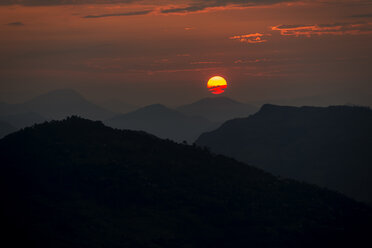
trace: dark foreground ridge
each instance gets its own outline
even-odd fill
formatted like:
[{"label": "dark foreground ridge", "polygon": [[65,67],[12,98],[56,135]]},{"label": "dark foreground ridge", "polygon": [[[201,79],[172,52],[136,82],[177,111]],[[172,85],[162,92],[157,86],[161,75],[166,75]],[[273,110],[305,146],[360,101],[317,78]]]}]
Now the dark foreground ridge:
[{"label": "dark foreground ridge", "polygon": [[9,135],[0,140],[1,190],[2,201],[1,218],[6,231],[3,235],[15,247],[23,243],[30,247],[194,247],[356,247],[364,241],[367,248],[370,244],[371,209],[341,195],[317,187],[288,180],[281,180],[260,170],[226,157],[212,154],[205,150],[160,139],[142,132],[114,130],[98,122],[72,117],[62,121],[55,121],[34,126]]}]

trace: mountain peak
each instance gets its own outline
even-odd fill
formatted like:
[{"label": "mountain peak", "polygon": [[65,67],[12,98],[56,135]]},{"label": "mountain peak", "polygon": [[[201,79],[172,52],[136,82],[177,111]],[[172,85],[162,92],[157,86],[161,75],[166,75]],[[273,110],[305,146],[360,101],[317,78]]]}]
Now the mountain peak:
[{"label": "mountain peak", "polygon": [[79,93],[74,90],[70,89],[59,89],[47,93],[34,98],[22,104],[26,108],[30,109],[34,112],[40,113],[43,116],[50,119],[62,119],[68,116],[75,115],[82,116],[91,119],[105,119],[114,115],[109,111],[90,102],[86,99]]},{"label": "mountain peak", "polygon": [[57,101],[65,101],[65,102],[77,100],[80,101],[85,100],[85,99],[81,94],[76,91],[72,89],[58,89],[46,93],[34,98],[27,102],[28,103],[38,102],[48,100]]},{"label": "mountain peak", "polygon": [[45,130],[43,131],[49,130],[49,131],[53,129],[64,129],[79,130],[83,133],[89,130],[93,129],[97,129],[96,131],[100,131],[98,129],[107,128],[101,121],[94,121],[77,116],[72,115],[61,120],[57,120],[45,121],[45,122],[33,125],[34,126],[27,127],[16,133],[30,132],[30,131],[34,132],[37,130]]},{"label": "mountain peak", "polygon": [[126,114],[122,114],[110,119],[105,122],[110,126],[117,128],[125,129],[140,130],[148,132],[163,138],[169,138],[178,141],[186,140],[192,142],[202,132],[210,130],[210,128],[214,127],[211,122],[203,118],[188,116],[176,110],[167,107],[161,104],[154,104],[152,105],[146,106],[135,111]]},{"label": "mountain peak", "polygon": [[272,104],[264,104],[260,109],[258,112],[259,113],[263,113],[261,112],[267,113],[271,112],[282,111],[287,110],[285,111],[291,110],[295,110],[300,108],[301,107],[288,106],[284,106]]}]

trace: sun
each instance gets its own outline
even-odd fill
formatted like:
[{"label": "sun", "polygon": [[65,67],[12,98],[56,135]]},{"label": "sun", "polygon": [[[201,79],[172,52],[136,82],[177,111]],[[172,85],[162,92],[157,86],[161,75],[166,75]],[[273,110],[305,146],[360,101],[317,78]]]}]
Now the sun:
[{"label": "sun", "polygon": [[220,94],[224,92],[227,87],[227,83],[225,79],[223,77],[219,76],[215,76],[211,78],[210,78],[207,84],[207,86],[209,90],[212,94]]}]

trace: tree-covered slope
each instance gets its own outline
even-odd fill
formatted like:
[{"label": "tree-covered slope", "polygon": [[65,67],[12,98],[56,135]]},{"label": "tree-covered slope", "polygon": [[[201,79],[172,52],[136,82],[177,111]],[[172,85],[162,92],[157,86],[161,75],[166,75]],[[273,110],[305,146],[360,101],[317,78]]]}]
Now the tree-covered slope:
[{"label": "tree-covered slope", "polygon": [[0,140],[0,159],[1,163],[0,186],[2,199],[1,210],[2,225],[5,229],[3,242],[10,241],[14,248],[22,244],[31,247],[241,247],[338,247],[354,245],[370,240],[371,209],[343,196],[314,186],[277,178],[260,170],[226,157],[212,154],[205,150],[160,139],[142,132],[114,130],[100,123],[73,117],[62,121],[55,121],[34,126],[9,135]]}]

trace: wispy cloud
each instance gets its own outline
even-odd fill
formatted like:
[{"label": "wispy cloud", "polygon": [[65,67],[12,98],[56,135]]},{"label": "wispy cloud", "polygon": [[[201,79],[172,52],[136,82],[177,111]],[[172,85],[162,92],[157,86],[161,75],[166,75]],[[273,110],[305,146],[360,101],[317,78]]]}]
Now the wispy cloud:
[{"label": "wispy cloud", "polygon": [[372,34],[372,22],[355,22],[353,23],[336,23],[326,24],[304,25],[277,25],[270,28],[274,31],[279,31],[281,35],[286,36],[296,36],[294,37],[304,36],[308,37],[324,35],[353,35]]},{"label": "wispy cloud", "polygon": [[184,7],[174,7],[168,8],[161,10],[161,13],[165,14],[174,13],[182,13],[195,12],[204,10],[207,8],[212,7],[214,7],[208,4],[206,4],[200,3],[202,4],[191,5]]},{"label": "wispy cloud", "polygon": [[[240,8],[256,6],[266,6],[283,3],[294,3],[303,1],[301,0],[175,0],[171,1],[137,0],[1,0],[0,5],[11,5],[34,6],[49,6],[72,5],[96,4],[113,5],[122,5],[131,4],[140,5],[145,9],[150,6],[152,7],[156,6],[156,12],[160,14],[184,14],[204,11],[208,11],[211,9],[217,9],[221,10],[239,7]],[[84,18],[97,18],[113,16],[127,16],[126,12],[122,14],[117,14],[90,15]]]},{"label": "wispy cloud", "polygon": [[14,5],[35,6],[45,6],[66,5],[71,5],[90,4],[113,4],[126,3],[139,2],[139,0],[1,0],[0,5]]},{"label": "wispy cloud", "polygon": [[[194,1],[189,1],[189,3],[185,5],[178,7],[169,7],[162,10],[161,9],[161,13],[165,14],[178,13],[187,13],[203,11],[210,8],[216,8],[230,6],[243,7],[247,7],[267,5],[271,5],[281,3],[295,2],[299,2],[301,0],[203,0],[205,1],[199,0],[192,0]],[[175,4],[182,1],[174,1]]]},{"label": "wispy cloud", "polygon": [[214,61],[195,61],[197,62],[192,62],[189,64],[194,65],[202,65],[217,64],[222,64],[222,62]]},{"label": "wispy cloud", "polygon": [[359,14],[350,16],[350,17],[355,18],[372,18],[372,13],[367,13],[369,14]]},{"label": "wispy cloud", "polygon": [[191,68],[173,69],[153,70],[141,71],[143,70],[138,70],[135,72],[145,72],[150,75],[158,73],[171,73],[188,72],[193,72],[210,71],[218,71],[223,69],[225,68],[219,67],[208,67],[206,68]]},{"label": "wispy cloud", "polygon": [[234,40],[236,40],[240,42],[247,43],[255,44],[256,43],[262,43],[267,42],[267,39],[265,39],[269,36],[271,36],[271,34],[253,33],[251,34],[240,35],[229,37],[229,39]]},{"label": "wispy cloud", "polygon": [[12,22],[5,25],[12,26],[24,26],[24,23],[20,22]]},{"label": "wispy cloud", "polygon": [[138,11],[122,13],[103,14],[97,15],[89,15],[82,17],[85,18],[103,18],[110,17],[127,16],[133,16],[142,15],[146,15],[152,12],[154,10],[146,10],[142,11]]},{"label": "wispy cloud", "polygon": [[[175,0],[171,2],[174,4],[185,4],[188,6],[179,8],[175,8],[168,11],[175,12],[179,11],[181,12],[196,11],[204,9],[209,7],[224,6],[231,4],[240,5],[267,5],[285,2],[296,2],[300,0],[187,0],[189,1],[181,0]],[[42,6],[65,5],[70,5],[93,4],[116,4],[137,3],[141,3],[152,2],[152,4],[157,1],[135,0],[1,0],[0,5],[13,5],[36,6]]]}]

